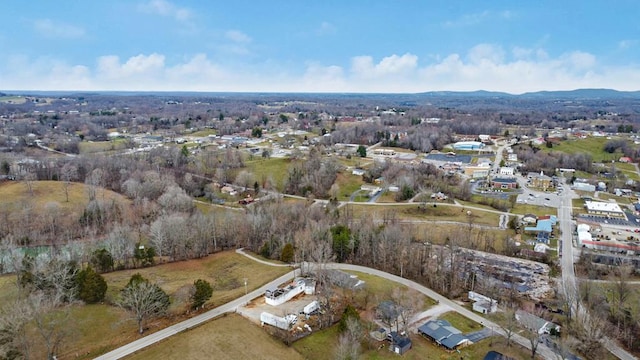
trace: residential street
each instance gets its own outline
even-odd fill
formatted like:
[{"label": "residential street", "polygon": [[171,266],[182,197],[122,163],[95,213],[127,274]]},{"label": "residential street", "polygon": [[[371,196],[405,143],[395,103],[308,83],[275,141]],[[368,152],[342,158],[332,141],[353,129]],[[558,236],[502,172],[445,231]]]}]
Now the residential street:
[{"label": "residential street", "polygon": [[[561,234],[560,238],[562,243],[560,248],[561,254],[562,280],[563,282],[561,291],[566,292],[567,299],[576,299],[579,295],[575,274],[574,262],[578,260],[579,254],[574,254],[573,235],[572,208],[572,198],[578,197],[572,189],[567,185],[561,200],[561,205],[558,209],[558,218]],[[605,337],[603,343],[607,350],[622,360],[633,360],[637,358],[623,349],[610,339]],[[580,311],[585,311],[582,307],[576,308],[577,301],[573,301],[572,309],[571,311],[575,314]]]}]

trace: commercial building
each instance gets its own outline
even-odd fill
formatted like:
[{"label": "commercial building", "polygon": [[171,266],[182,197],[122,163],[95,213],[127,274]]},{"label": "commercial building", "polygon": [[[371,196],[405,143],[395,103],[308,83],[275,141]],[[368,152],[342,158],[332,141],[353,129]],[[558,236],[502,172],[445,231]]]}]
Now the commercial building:
[{"label": "commercial building", "polygon": [[588,213],[594,215],[598,215],[611,217],[624,218],[626,219],[626,216],[623,211],[617,203],[602,202],[592,201],[585,201],[585,207]]}]

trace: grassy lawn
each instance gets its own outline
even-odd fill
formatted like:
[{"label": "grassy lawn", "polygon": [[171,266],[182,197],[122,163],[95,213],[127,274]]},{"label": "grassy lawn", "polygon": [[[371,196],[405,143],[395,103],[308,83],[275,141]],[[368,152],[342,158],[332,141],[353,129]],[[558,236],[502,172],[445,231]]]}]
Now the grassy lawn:
[{"label": "grassy lawn", "polygon": [[[171,295],[172,303],[167,317],[147,322],[148,331],[144,335],[159,330],[184,319],[185,315],[185,302],[188,297],[187,289],[198,278],[205,279],[213,285],[214,291],[212,298],[207,304],[207,308],[215,307],[245,294],[244,278],[248,278],[248,290],[250,291],[289,271],[287,267],[274,267],[263,265],[232,251],[228,251],[208,256],[202,259],[172,263],[141,269],[120,271],[103,274],[108,284],[107,303],[116,298],[118,292],[128,281],[132,274],[139,273],[158,284]],[[98,304],[94,305],[78,305],[70,308],[69,323],[60,358],[68,358],[91,359],[101,354],[139,338],[136,324],[123,309],[113,305]],[[5,275],[0,278],[0,302],[5,303],[17,297],[17,288],[15,284],[15,275]]]},{"label": "grassy lawn", "polygon": [[194,360],[203,359],[222,359],[226,360],[255,359],[290,360],[305,359],[294,348],[288,347],[279,340],[272,337],[256,325],[236,314],[231,314],[216,319],[200,326],[183,332],[157,344],[142,350],[126,358],[131,360],[164,359]]},{"label": "grassy lawn", "polygon": [[[489,351],[494,350],[517,359],[530,359],[530,352],[526,349],[515,344],[507,348],[505,339],[497,336],[492,339],[486,339],[455,352],[450,353],[423,337],[416,334],[411,334],[412,349],[400,356],[389,351],[387,342],[374,343],[370,345],[363,345],[359,359],[372,360],[384,359],[439,360],[482,359]],[[320,331],[295,342],[292,346],[297,351],[306,359],[330,360],[335,358],[335,349],[338,343],[338,332],[337,325],[333,327]],[[382,347],[379,345],[387,345]]]},{"label": "grassy lawn", "polygon": [[26,103],[26,98],[22,96],[3,96],[1,97],[0,98],[0,103],[5,103],[18,104],[22,104]]},{"label": "grassy lawn", "polygon": [[211,135],[216,135],[216,133],[217,133],[215,129],[204,129],[202,130],[196,131],[188,134],[189,136],[198,137],[205,137]]},{"label": "grassy lawn", "polygon": [[349,173],[342,172],[337,175],[336,181],[333,183],[338,186],[339,190],[338,195],[338,200],[343,201],[348,201],[352,193],[360,189],[360,188],[364,183],[361,176],[357,176]]},{"label": "grassy lawn", "polygon": [[[394,289],[399,288],[405,292],[408,288],[405,286],[397,283],[377,276],[355,271],[345,271],[358,277],[358,279],[365,281],[365,289],[371,293],[378,295],[378,298],[382,300],[391,298],[391,295]],[[422,297],[424,304],[422,311],[426,310],[436,304],[434,300],[424,295],[417,293],[418,296]]]},{"label": "grassy lawn", "polygon": [[125,139],[117,139],[110,141],[86,142],[84,141],[78,144],[80,154],[85,154],[102,152],[116,150],[121,150],[127,148],[128,141]]},{"label": "grassy lawn", "polygon": [[254,178],[261,184],[263,179],[267,179],[271,177],[275,183],[274,186],[278,189],[282,189],[288,173],[288,168],[291,163],[291,160],[286,158],[270,158],[268,159],[256,156],[253,160],[245,160],[246,170],[254,174]]},{"label": "grassy lawn", "polygon": [[482,329],[483,327],[482,325],[459,314],[455,312],[448,312],[438,317],[440,319],[445,320],[449,322],[452,326],[456,328],[465,334],[471,332],[477,331]]},{"label": "grassy lawn", "polygon": [[118,293],[126,284],[134,273],[139,273],[153,282],[157,282],[164,290],[172,296],[172,310],[177,313],[184,311],[186,289],[197,279],[203,279],[211,283],[214,288],[213,296],[205,306],[214,307],[232,300],[244,294],[245,290],[243,278],[248,278],[248,290],[250,291],[291,270],[286,267],[272,267],[258,263],[232,251],[227,251],[207,256],[202,259],[170,263],[147,268],[120,271],[103,274],[109,285],[107,295],[108,299],[115,299]]},{"label": "grassy lawn", "polygon": [[380,196],[376,202],[381,203],[396,203],[395,197],[396,195],[396,193],[388,191],[385,191],[383,195]]},{"label": "grassy lawn", "polygon": [[640,173],[639,175],[634,164],[628,163],[615,163],[615,168],[619,171],[623,173],[627,178],[636,181],[640,181]]},{"label": "grassy lawn", "polygon": [[563,141],[551,148],[542,147],[542,151],[553,152],[562,152],[570,154],[583,153],[591,154],[593,162],[601,162],[605,161],[609,162],[612,160],[617,160],[622,155],[618,152],[611,154],[604,151],[604,146],[609,140],[604,137],[591,137],[584,139],[576,139]]},{"label": "grassy lawn", "polygon": [[520,214],[522,215],[531,213],[538,216],[551,215],[557,215],[557,210],[556,208],[540,206],[525,204],[516,204],[511,211],[512,213],[516,214]]},{"label": "grassy lawn", "polygon": [[625,197],[621,196],[615,196],[617,195],[602,192],[598,192],[598,197],[595,201],[601,201],[608,202],[611,200],[613,200],[620,204],[624,204],[629,205],[633,203],[633,202],[636,198]]},{"label": "grassy lawn", "polygon": [[[391,212],[400,220],[413,220],[436,221],[440,220],[445,221],[459,222],[467,224],[469,222],[469,218],[465,210],[461,207],[440,204],[435,208],[427,203],[425,208],[419,210],[419,204],[403,205],[374,206],[366,205],[349,205],[349,211],[352,211],[355,217],[361,218],[366,216],[373,217],[382,218],[385,212]],[[498,226],[499,220],[499,214],[472,210],[472,223],[494,226]]]}]

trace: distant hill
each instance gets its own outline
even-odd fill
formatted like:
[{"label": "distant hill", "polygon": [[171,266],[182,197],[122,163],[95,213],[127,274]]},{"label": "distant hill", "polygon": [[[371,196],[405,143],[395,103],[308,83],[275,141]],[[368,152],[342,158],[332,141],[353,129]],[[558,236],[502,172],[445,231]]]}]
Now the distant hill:
[{"label": "distant hill", "polygon": [[640,91],[621,91],[610,89],[575,89],[577,90],[565,91],[544,91],[525,93],[518,96],[523,97],[552,98],[569,98],[592,99],[601,99],[608,98],[606,99],[619,98],[635,98],[640,97]]}]

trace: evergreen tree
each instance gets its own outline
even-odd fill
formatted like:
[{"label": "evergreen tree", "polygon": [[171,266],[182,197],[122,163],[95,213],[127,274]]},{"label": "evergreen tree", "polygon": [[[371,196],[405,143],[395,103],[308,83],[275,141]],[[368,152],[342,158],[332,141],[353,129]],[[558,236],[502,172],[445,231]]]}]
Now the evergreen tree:
[{"label": "evergreen tree", "polygon": [[290,243],[286,243],[281,252],[280,260],[283,262],[288,263],[292,262],[294,259],[294,248],[292,244]]},{"label": "evergreen tree", "polygon": [[212,295],[213,289],[210,283],[201,279],[199,279],[194,282],[194,289],[193,293],[191,297],[191,305],[192,309],[196,309],[203,306],[205,302],[209,300]]},{"label": "evergreen tree", "polygon": [[78,297],[86,303],[95,303],[103,301],[107,290],[107,283],[101,275],[94,271],[92,267],[90,266],[78,273],[76,277],[76,282],[78,289]]}]

